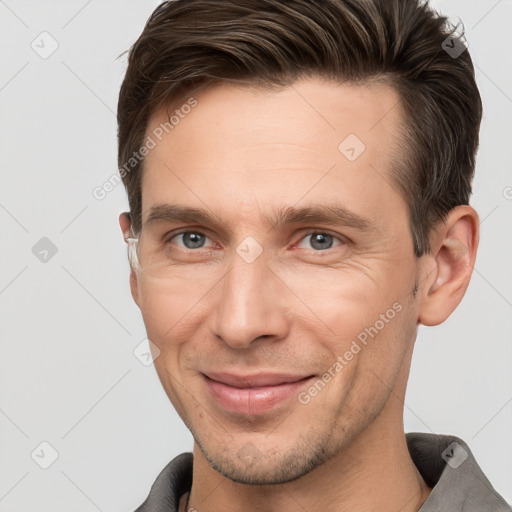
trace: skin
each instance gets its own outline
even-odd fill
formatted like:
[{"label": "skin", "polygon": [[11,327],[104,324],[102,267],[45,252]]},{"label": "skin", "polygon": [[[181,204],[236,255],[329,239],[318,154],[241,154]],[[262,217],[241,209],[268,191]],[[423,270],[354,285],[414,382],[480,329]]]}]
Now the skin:
[{"label": "skin", "polygon": [[[456,207],[432,234],[432,254],[415,258],[406,203],[390,177],[392,157],[400,152],[397,128],[404,121],[396,92],[387,85],[338,85],[311,76],[272,93],[228,84],[217,85],[194,95],[199,104],[146,156],[142,187],[143,229],[147,244],[184,228],[206,235],[203,247],[194,249],[181,235],[170,240],[167,279],[148,272],[131,270],[131,292],[142,313],[149,338],[160,351],[154,365],[167,395],[194,437],[194,465],[189,507],[201,512],[322,510],[327,511],[417,511],[430,492],[408,453],[403,426],[403,403],[418,324],[435,325],[443,322],[460,303],[469,282],[478,244],[478,216],[471,206]],[[322,376],[364,329],[374,325],[397,302],[402,309],[305,405],[294,396],[260,415],[234,414],[223,409],[209,396],[200,372],[221,371],[244,374],[266,371]],[[262,219],[272,208],[309,206],[335,203],[371,221],[373,228],[365,231],[350,225],[306,223],[268,227]],[[231,232],[193,223],[146,224],[150,206],[169,202],[206,209],[218,216]],[[355,134],[367,147],[356,160],[350,162],[337,147],[350,134]],[[235,250],[250,235],[265,250],[254,262],[248,264]],[[166,119],[166,110],[159,110],[149,119],[147,134]],[[130,218],[121,213],[120,225],[125,238],[130,228]],[[335,236],[319,247],[312,232]]]}]

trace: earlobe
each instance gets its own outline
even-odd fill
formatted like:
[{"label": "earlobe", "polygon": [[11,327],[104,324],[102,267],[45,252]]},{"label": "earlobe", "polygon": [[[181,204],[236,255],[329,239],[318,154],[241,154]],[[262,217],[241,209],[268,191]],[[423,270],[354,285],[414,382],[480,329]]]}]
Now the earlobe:
[{"label": "earlobe", "polygon": [[445,321],[460,303],[468,287],[475,261],[479,238],[479,222],[478,215],[472,207],[465,205],[452,209],[445,221],[437,231],[432,242],[433,252],[426,262],[430,267],[430,277],[426,278],[419,315],[419,323],[429,326],[437,325]]}]

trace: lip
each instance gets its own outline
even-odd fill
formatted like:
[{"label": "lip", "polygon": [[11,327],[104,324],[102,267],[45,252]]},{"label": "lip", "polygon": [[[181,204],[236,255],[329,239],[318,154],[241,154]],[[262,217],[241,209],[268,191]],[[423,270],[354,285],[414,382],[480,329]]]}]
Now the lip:
[{"label": "lip", "polygon": [[203,379],[211,397],[224,409],[235,413],[252,416],[270,411],[279,403],[296,394],[313,376],[294,375],[279,373],[261,373],[250,375],[239,375],[209,372],[203,375]]}]

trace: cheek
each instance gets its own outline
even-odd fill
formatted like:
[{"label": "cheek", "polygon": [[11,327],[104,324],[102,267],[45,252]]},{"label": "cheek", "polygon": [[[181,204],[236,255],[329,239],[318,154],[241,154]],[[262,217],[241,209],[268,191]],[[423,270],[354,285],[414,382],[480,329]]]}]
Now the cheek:
[{"label": "cheek", "polygon": [[148,338],[157,346],[160,352],[154,364],[162,382],[166,387],[173,377],[177,377],[188,363],[186,355],[186,351],[190,341],[198,338],[199,329],[205,322],[205,312],[209,307],[206,292],[193,286],[183,287],[181,281],[170,281],[166,283],[160,283],[147,279],[139,282],[140,300],[140,307]]},{"label": "cheek", "polygon": [[338,345],[338,364],[336,368],[341,369],[332,380],[325,394],[318,403],[324,416],[334,415],[341,432],[346,432],[358,425],[362,425],[379,413],[390,398],[392,392],[399,394],[400,376],[407,348],[412,341],[413,331],[404,308],[385,324],[375,320],[368,326],[359,331],[359,326],[347,327],[347,338]]},{"label": "cheek", "polygon": [[387,325],[398,313],[399,305],[408,290],[403,275],[399,277],[387,272],[385,268],[373,273],[368,268],[326,269],[306,268],[299,276],[296,272],[282,272],[280,276],[293,293],[287,293],[297,324],[303,323],[305,319],[310,319],[311,327],[318,327],[321,333],[341,342],[357,337],[359,333],[363,333],[361,337],[364,338],[365,329],[370,328],[378,321],[377,330],[382,330],[382,320]]},{"label": "cheek", "polygon": [[[322,344],[326,354],[330,354],[330,359],[326,361],[326,371],[337,374],[333,381],[332,389],[339,397],[353,387],[361,397],[372,401],[372,394],[382,387],[392,386],[397,373],[402,364],[405,351],[413,339],[414,331],[413,312],[410,308],[410,298],[406,292],[405,280],[401,283],[396,280],[392,283],[358,278],[351,280],[340,275],[336,281],[317,279],[317,285],[308,295],[308,306],[318,316],[308,316],[315,319],[306,329],[311,332],[312,339],[316,338]],[[304,320],[296,320],[304,326]],[[362,405],[354,403],[354,408]]]},{"label": "cheek", "polygon": [[205,293],[193,286],[183,286],[180,280],[170,280],[162,282],[149,278],[141,278],[139,282],[139,304],[149,338],[153,336],[156,340],[165,341],[169,338],[175,337],[175,333],[179,331],[194,315],[199,308],[199,302]]},{"label": "cheek", "polygon": [[176,301],[171,294],[152,289],[151,291],[147,289],[142,292],[142,299],[140,307],[146,330],[147,336],[151,342],[155,344],[159,351],[158,357],[154,361],[154,365],[161,382],[170,398],[174,387],[171,376],[179,377],[178,369],[179,344],[177,336],[180,324],[179,321],[183,315]]}]

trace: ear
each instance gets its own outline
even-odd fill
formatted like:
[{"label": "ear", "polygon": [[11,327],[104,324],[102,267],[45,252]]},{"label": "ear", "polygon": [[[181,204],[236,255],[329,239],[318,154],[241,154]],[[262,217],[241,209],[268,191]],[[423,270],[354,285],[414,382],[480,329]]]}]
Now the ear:
[{"label": "ear", "polygon": [[[131,219],[129,212],[122,212],[119,217],[119,222],[120,226],[125,242],[130,237]],[[139,298],[139,289],[137,275],[133,268],[130,265],[130,286],[132,297],[137,305],[140,307]]]},{"label": "ear", "polygon": [[431,238],[432,253],[425,257],[425,264],[422,269],[425,280],[421,289],[421,304],[418,320],[422,325],[431,326],[437,325],[445,321],[461,302],[469,284],[475,262],[479,239],[479,220],[478,215],[474,209],[467,205],[462,205],[451,210],[444,223],[440,223]]}]

